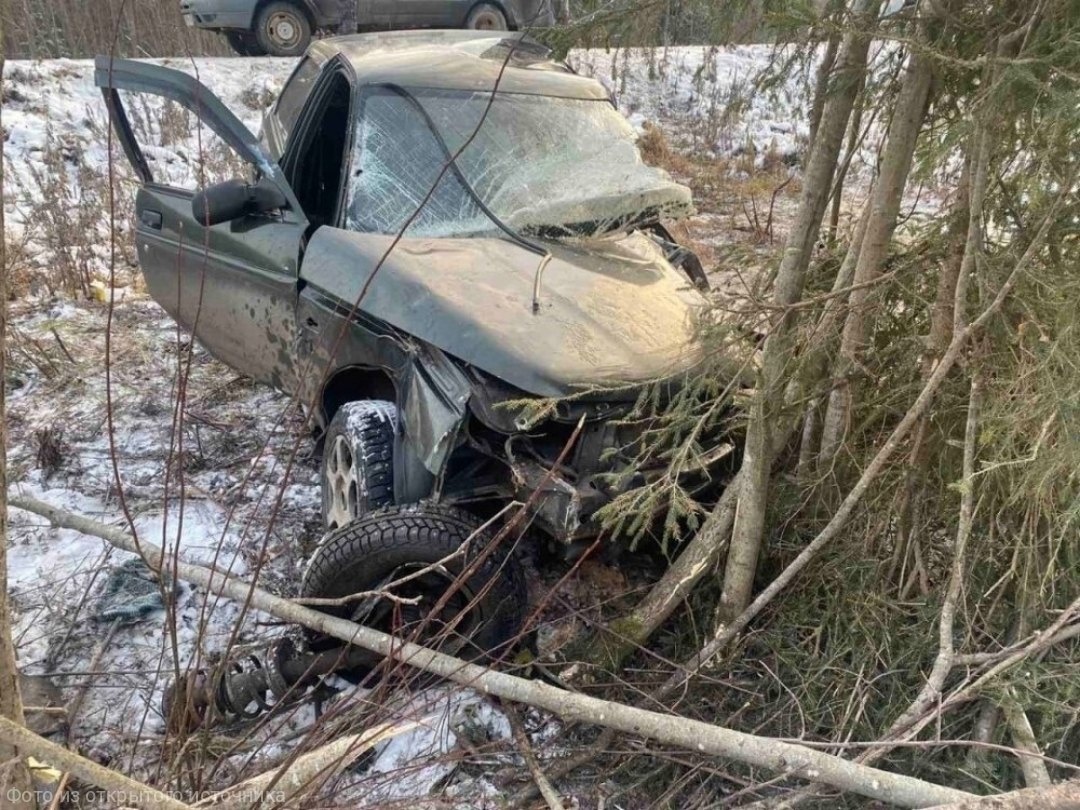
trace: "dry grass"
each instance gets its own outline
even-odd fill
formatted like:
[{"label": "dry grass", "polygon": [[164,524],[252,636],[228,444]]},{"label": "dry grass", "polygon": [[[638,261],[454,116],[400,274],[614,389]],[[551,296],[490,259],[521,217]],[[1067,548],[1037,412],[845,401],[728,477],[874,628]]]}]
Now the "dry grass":
[{"label": "dry grass", "polygon": [[775,258],[784,234],[783,225],[789,220],[801,189],[801,180],[773,149],[758,160],[752,150],[729,158],[718,158],[674,147],[663,130],[655,124],[646,122],[638,146],[646,163],[666,170],[677,180],[691,188],[699,215],[674,227],[675,236],[696,251],[707,269],[721,274],[729,264],[747,268],[754,274],[761,271]]},{"label": "dry grass", "polygon": [[217,55],[230,53],[224,39],[215,34],[187,27],[179,14],[179,2],[156,0],[97,0],[93,4],[80,0],[9,0],[4,11],[3,46],[5,54],[12,59],[40,59],[62,57],[91,57],[100,53],[114,53],[124,56],[146,57],[150,56]]}]

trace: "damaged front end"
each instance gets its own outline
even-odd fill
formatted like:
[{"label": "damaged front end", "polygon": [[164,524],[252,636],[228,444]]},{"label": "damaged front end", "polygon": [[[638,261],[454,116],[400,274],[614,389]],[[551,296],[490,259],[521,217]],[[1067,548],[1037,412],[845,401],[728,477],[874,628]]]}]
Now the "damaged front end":
[{"label": "damaged front end", "polygon": [[[477,507],[487,501],[495,507],[511,500],[525,504],[533,526],[560,543],[577,547],[601,533],[600,510],[622,494],[654,482],[667,473],[667,463],[661,458],[643,462],[645,437],[652,420],[634,413],[640,386],[614,388],[557,400],[536,398],[474,368],[464,367],[454,376],[453,387],[444,390],[410,388],[409,396],[417,398],[405,404],[405,446],[419,439],[409,455],[418,455],[434,433],[447,440],[442,467],[430,464],[434,496],[443,502]],[[716,442],[713,450],[682,470],[683,479],[707,482],[718,465],[734,451],[730,443]],[[433,382],[447,377],[417,370],[417,377]],[[452,421],[444,404],[451,401],[461,405]],[[678,384],[671,381],[659,385],[670,388]],[[427,462],[439,460],[428,454]]]}]

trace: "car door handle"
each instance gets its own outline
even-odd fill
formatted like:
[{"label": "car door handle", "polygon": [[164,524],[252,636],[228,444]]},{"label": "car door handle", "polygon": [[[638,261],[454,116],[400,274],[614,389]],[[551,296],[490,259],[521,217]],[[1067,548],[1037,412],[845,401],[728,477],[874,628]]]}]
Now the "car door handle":
[{"label": "car door handle", "polygon": [[313,329],[317,329],[319,325],[317,321],[313,317],[307,316],[304,323],[307,328]]},{"label": "car door handle", "polygon": [[143,225],[155,230],[162,230],[163,217],[161,212],[147,209],[140,212],[140,220]]}]

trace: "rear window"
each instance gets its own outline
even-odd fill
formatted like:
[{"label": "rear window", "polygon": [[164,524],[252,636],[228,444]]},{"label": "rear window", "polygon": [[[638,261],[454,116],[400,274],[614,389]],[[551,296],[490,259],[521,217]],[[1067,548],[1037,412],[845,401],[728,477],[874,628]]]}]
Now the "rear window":
[{"label": "rear window", "polygon": [[319,71],[319,66],[309,57],[305,57],[287,82],[278,100],[275,110],[275,114],[279,122],[287,133],[291,133],[298,117],[306,102]]}]

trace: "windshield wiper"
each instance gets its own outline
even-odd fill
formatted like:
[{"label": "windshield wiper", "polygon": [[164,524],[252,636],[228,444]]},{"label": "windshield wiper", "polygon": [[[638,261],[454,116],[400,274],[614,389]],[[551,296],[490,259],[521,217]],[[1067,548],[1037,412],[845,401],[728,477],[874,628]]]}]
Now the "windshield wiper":
[{"label": "windshield wiper", "polygon": [[[462,186],[483,213],[513,242],[523,248],[542,257],[534,277],[532,309],[534,314],[538,314],[540,310],[539,291],[543,272],[552,259],[552,255],[545,247],[528,239],[501,220],[486,204],[458,167],[454,155],[428,112],[416,97],[403,87],[396,85],[386,85],[391,90],[399,94],[413,105],[422,116],[429,129],[434,136],[446,163]],[[484,125],[486,119],[482,119],[476,129]]]},{"label": "windshield wiper", "polygon": [[[398,85],[388,84],[387,88],[400,95],[412,104],[422,116],[430,131],[434,136],[446,163],[464,189],[481,211],[488,218],[515,243],[527,250],[541,256],[549,255],[546,248],[530,240],[508,225],[490,209],[457,165],[455,157],[435,123],[422,103],[406,89]],[[478,128],[486,122],[482,119]]]}]

